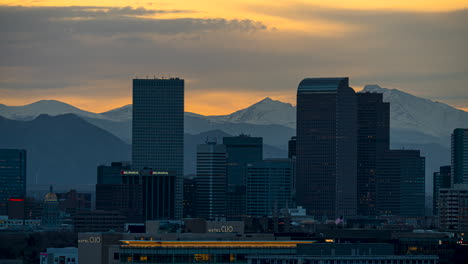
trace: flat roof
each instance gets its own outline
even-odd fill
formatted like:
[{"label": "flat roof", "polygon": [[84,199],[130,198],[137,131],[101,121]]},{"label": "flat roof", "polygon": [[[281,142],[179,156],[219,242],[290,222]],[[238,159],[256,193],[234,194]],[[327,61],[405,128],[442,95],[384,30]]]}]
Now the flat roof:
[{"label": "flat roof", "polygon": [[124,244],[120,247],[152,247],[175,248],[198,248],[202,247],[213,248],[231,248],[235,247],[240,248],[270,248],[274,247],[281,248],[295,248],[299,244],[311,244],[316,241],[159,241],[137,240],[119,240]]}]

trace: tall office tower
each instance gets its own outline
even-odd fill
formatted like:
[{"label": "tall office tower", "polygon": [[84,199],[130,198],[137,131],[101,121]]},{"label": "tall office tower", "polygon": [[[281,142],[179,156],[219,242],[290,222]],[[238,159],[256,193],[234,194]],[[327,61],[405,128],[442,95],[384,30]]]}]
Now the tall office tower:
[{"label": "tall office tower", "polygon": [[468,184],[468,129],[456,128],[453,132],[451,136],[451,146],[452,174],[453,179],[452,184]]},{"label": "tall office tower", "polygon": [[127,222],[135,223],[143,221],[143,188],[140,176],[140,171],[132,170],[129,163],[121,162],[112,162],[111,166],[98,165],[97,173],[96,196],[96,210],[117,211],[126,217]]},{"label": "tall office tower", "polygon": [[16,199],[19,198],[25,198],[26,192],[26,150],[14,149],[0,149],[0,215],[6,215],[8,211],[7,209],[7,205],[10,198]]},{"label": "tall office tower", "polygon": [[176,207],[176,197],[175,188],[177,175],[175,171],[165,171],[143,170],[140,173],[143,191],[143,215],[145,220],[157,220],[164,219],[169,220],[174,218]]},{"label": "tall office tower", "polygon": [[382,94],[378,93],[370,93],[357,93],[358,112],[357,113],[358,122],[357,161],[357,190],[358,204],[357,211],[358,215],[367,216],[372,216],[376,215],[376,163],[378,157],[382,156],[383,152],[389,149],[390,133],[390,106],[388,102],[384,104]]},{"label": "tall office tower", "polygon": [[439,227],[443,229],[447,229],[460,231],[464,231],[468,230],[468,184],[455,184],[450,188],[441,188],[439,194]]},{"label": "tall office tower", "polygon": [[259,137],[251,137],[247,135],[241,135],[233,137],[223,137],[223,143],[226,147],[227,155],[227,165],[228,185],[245,185],[245,164],[253,162],[262,161],[263,157],[263,138]]},{"label": "tall office tower", "polygon": [[197,146],[197,167],[196,192],[197,216],[204,218],[221,218],[226,217],[226,190],[227,186],[226,173],[226,146],[217,144],[214,142],[206,142],[206,144],[201,144]]},{"label": "tall office tower", "polygon": [[377,214],[382,215],[394,215],[404,217],[419,217],[424,216],[425,210],[425,158],[420,156],[420,150],[389,150],[384,153],[384,155],[377,160],[376,191],[376,198]]},{"label": "tall office tower", "polygon": [[356,215],[357,200],[356,189],[357,141],[357,111],[356,96],[354,90],[348,86],[348,78],[308,78],[301,81],[298,87],[297,97],[296,178],[296,198],[298,206],[303,206],[309,214],[319,218],[325,217],[331,219],[341,216],[351,216]]},{"label": "tall office tower", "polygon": [[[133,95],[132,162],[133,167],[138,170],[148,168],[158,171],[168,171],[175,172],[176,179],[175,190],[166,190],[166,194],[175,194],[175,209],[173,218],[181,218],[183,209],[182,205],[183,193],[183,163],[184,117],[184,80],[177,78],[172,78],[168,79],[133,79]],[[162,213],[154,215],[166,215]]]},{"label": "tall office tower", "polygon": [[293,165],[291,159],[268,159],[260,162],[251,163],[247,164],[246,185],[246,211],[248,216],[270,216],[277,215],[280,209],[285,208],[291,208],[292,195]]},{"label": "tall office tower", "polygon": [[434,172],[433,175],[433,213],[434,215],[438,215],[438,205],[439,193],[440,189],[445,188],[450,188],[451,186],[451,179],[452,181],[451,172],[451,166],[441,166],[439,172]]}]

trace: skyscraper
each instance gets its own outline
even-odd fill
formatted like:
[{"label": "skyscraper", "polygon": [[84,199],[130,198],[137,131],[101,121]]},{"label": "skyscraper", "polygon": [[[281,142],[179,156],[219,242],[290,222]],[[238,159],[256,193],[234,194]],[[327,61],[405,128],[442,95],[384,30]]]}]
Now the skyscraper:
[{"label": "skyscraper", "polygon": [[[170,171],[175,173],[175,185],[166,185],[175,190],[166,190],[166,194],[175,194],[175,203],[174,218],[180,218],[182,214],[183,178],[183,148],[184,126],[184,80],[177,78],[172,78],[168,79],[133,79],[133,106],[132,149],[132,165],[137,170],[149,168],[155,171]],[[164,213],[156,213],[153,215],[167,215]]]},{"label": "skyscraper", "polygon": [[14,149],[0,149],[0,215],[7,215],[7,205],[10,198],[25,198],[26,190],[26,150]]},{"label": "skyscraper", "polygon": [[292,196],[293,170],[293,164],[291,159],[268,159],[263,161],[247,164],[246,185],[246,211],[248,216],[266,216],[273,215],[283,208],[291,208]]},{"label": "skyscraper", "polygon": [[324,217],[331,218],[356,215],[357,200],[356,195],[356,175],[357,153],[356,139],[357,127],[356,95],[353,89],[348,86],[348,78],[308,78],[301,81],[298,87],[297,96],[296,179],[296,195],[297,205],[305,208],[309,214],[319,218]]},{"label": "skyscraper", "polygon": [[251,137],[247,135],[242,135],[231,137],[223,137],[223,143],[226,147],[227,155],[227,166],[228,184],[233,185],[245,185],[245,164],[252,162],[262,161],[263,157],[263,138],[259,137]]},{"label": "skyscraper", "polygon": [[453,131],[451,138],[452,145],[451,150],[452,170],[453,184],[468,184],[468,129],[458,128]]},{"label": "skyscraper", "polygon": [[382,94],[378,93],[356,93],[358,106],[357,111],[358,125],[357,162],[358,160],[357,171],[357,177],[358,215],[368,216],[372,216],[376,214],[376,163],[378,157],[382,156],[383,152],[389,149],[390,133],[390,106],[388,102],[384,104]]},{"label": "skyscraper", "polygon": [[208,142],[205,144],[201,144],[197,146],[197,167],[196,192],[197,216],[205,218],[218,218],[226,216],[226,192],[227,188],[226,169],[226,147],[223,145],[216,144],[216,142]]},{"label": "skyscraper", "polygon": [[376,199],[377,213],[380,215],[392,215],[404,217],[422,217],[425,213],[425,158],[420,156],[420,150],[388,150],[377,160],[376,191]]},{"label": "skyscraper", "polygon": [[451,179],[452,181],[451,172],[451,166],[441,166],[439,172],[434,172],[433,175],[433,213],[434,215],[438,215],[438,205],[439,193],[440,189],[445,188],[450,188],[451,186]]}]

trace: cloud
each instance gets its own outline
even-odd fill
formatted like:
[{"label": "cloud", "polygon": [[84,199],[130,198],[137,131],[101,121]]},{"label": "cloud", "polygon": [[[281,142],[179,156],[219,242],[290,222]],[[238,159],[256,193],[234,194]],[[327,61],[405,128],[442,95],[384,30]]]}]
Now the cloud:
[{"label": "cloud", "polygon": [[[312,25],[308,31],[283,31],[280,25],[268,25],[254,19],[240,20],[229,20],[221,18],[191,18],[192,10],[152,10],[140,8],[80,7],[0,7],[0,92],[5,90],[4,103],[15,98],[15,90],[24,90],[39,100],[43,94],[51,95],[51,90],[62,98],[69,98],[70,94],[89,104],[93,100],[105,110],[111,108],[101,99],[107,96],[116,102],[131,101],[131,78],[158,75],[177,75],[186,79],[188,95],[197,95],[187,99],[187,105],[193,104],[198,109],[202,108],[199,101],[210,103],[209,109],[220,111],[227,105],[231,108],[244,106],[252,97],[274,94],[278,98],[294,99],[295,90],[301,78],[320,76],[349,76],[352,86],[360,87],[371,82],[398,89],[463,107],[459,100],[447,98],[447,94],[460,98],[467,95],[468,65],[465,47],[468,37],[468,10],[433,13],[336,9],[297,4],[277,9],[258,6],[246,6],[264,15],[294,19],[305,25]],[[182,18],[166,18],[160,17],[178,11]],[[219,103],[210,96],[209,92],[220,94]],[[325,31],[331,29],[330,34],[315,34],[315,30]],[[343,24],[343,30],[333,30]],[[209,100],[202,100],[204,92]],[[314,21],[324,22],[323,27]],[[327,27],[327,22],[335,27]]]}]

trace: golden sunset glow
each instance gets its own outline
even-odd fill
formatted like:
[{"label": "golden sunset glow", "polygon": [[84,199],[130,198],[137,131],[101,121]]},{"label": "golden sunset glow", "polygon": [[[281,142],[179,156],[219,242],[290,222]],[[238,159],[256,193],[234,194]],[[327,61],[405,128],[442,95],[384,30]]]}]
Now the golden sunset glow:
[{"label": "golden sunset glow", "polygon": [[[189,35],[189,41],[178,35],[182,40],[174,53],[185,48],[195,54],[203,48],[210,49],[203,40],[208,39],[214,47],[233,53],[282,54],[285,58],[270,62],[268,54],[262,63],[277,66],[279,70],[293,72],[303,77],[313,74],[322,75],[346,75],[352,78],[358,75],[371,76],[376,67],[372,62],[363,62],[359,68],[355,58],[349,58],[356,53],[357,60],[368,57],[373,62],[375,54],[383,54],[395,48],[395,43],[388,44],[371,34],[369,39],[376,41],[374,48],[369,48],[369,52],[382,49],[374,54],[367,55],[367,48],[351,42],[334,42],[334,38],[370,31],[373,17],[359,24],[353,12],[371,11],[372,16],[375,12],[409,14],[436,14],[461,10],[468,8],[468,1],[464,0],[405,0],[383,1],[355,0],[296,0],[272,1],[262,0],[250,1],[246,0],[232,1],[198,0],[127,1],[119,0],[82,0],[44,1],[30,0],[24,1],[0,0],[1,6],[46,7],[105,7],[110,9],[117,7],[145,8],[147,10],[161,10],[168,11],[134,17],[165,19],[183,18],[206,19],[247,20],[260,23],[266,26],[265,31],[256,35],[251,34],[235,43],[237,36],[229,36],[218,42],[222,33],[213,37],[200,34],[196,36]],[[115,74],[111,69],[105,74],[113,74],[117,80],[108,79],[69,85],[62,89],[35,87],[36,77],[46,75],[48,80],[53,79],[55,74],[60,74],[40,66],[30,67],[4,67],[0,75],[1,80],[8,84],[16,82],[24,76],[29,76],[25,82],[31,89],[19,89],[8,87],[0,87],[0,103],[8,105],[22,105],[45,99],[53,99],[62,101],[91,112],[102,112],[131,103],[131,78],[120,73],[129,71],[125,66],[132,68],[132,64],[126,64],[128,57],[120,58],[119,63],[109,62],[112,67],[119,68]],[[256,90],[256,83],[250,86],[233,84],[240,89],[226,88],[231,85],[227,79],[226,86],[216,90],[212,82],[208,88],[202,82],[194,84],[186,82],[186,111],[207,115],[224,115],[246,107],[267,97],[295,104],[295,83],[291,82],[288,87],[284,86],[280,92],[278,87],[272,90],[260,89]],[[73,41],[66,44],[71,45],[79,42],[90,49],[106,47],[110,42],[114,43],[115,35],[107,38],[97,35],[72,36]],[[390,68],[381,71],[389,72],[400,69],[398,57],[408,57],[402,52],[406,49],[406,38],[404,47],[389,54],[390,59],[375,58],[378,64],[382,63]],[[417,65],[405,64],[414,69],[421,69],[421,74],[440,71],[436,63],[425,62],[429,56],[415,55],[416,62],[435,69],[422,69]],[[317,68],[309,67],[302,62],[306,58],[313,62],[320,59],[317,63],[322,72],[318,72]],[[351,16],[350,21],[336,19],[341,15],[332,12],[344,11]],[[216,68],[224,62],[229,66],[230,60],[214,61],[205,68]],[[280,68],[284,60],[290,60],[292,66],[299,61],[298,66]],[[168,39],[154,44],[154,50],[158,51],[160,43],[172,46]],[[148,72],[157,71],[166,66],[163,63],[156,65],[161,68],[148,67]],[[130,39],[134,37],[133,32],[125,32],[120,37]],[[352,52],[342,51],[343,46],[356,45]],[[330,55],[321,58],[323,49],[331,47]],[[95,67],[97,71],[109,65],[87,65],[83,68]],[[335,14],[330,18],[325,15],[314,15],[313,12],[323,12]],[[187,79],[185,69],[181,69],[179,77]],[[441,55],[443,62],[448,58],[457,58],[452,55]],[[256,63],[248,60],[249,55],[245,55],[245,65]],[[466,105],[458,103],[459,109],[468,110]],[[69,52],[66,50],[61,54],[55,56],[68,56]],[[311,36],[316,38],[307,42],[303,40]],[[148,37],[152,32],[144,32],[140,34]],[[40,47],[46,47],[50,44],[45,41]],[[196,57],[201,63],[205,63],[204,58]],[[58,28],[66,34],[67,28]],[[129,53],[133,55],[133,49],[129,47]],[[77,20],[89,18],[73,17]],[[347,65],[336,68],[336,64]],[[337,63],[328,65],[329,60]],[[108,55],[102,61],[113,57]],[[464,67],[453,63],[454,67]],[[230,76],[235,76],[240,72],[235,72]],[[211,59],[217,56],[209,54]],[[338,62],[342,57],[346,61]],[[188,74],[196,76],[198,72]],[[272,73],[272,77],[281,78]],[[259,62],[258,70],[262,67]],[[324,40],[331,40],[325,44]],[[77,51],[76,56],[81,57]]]}]

